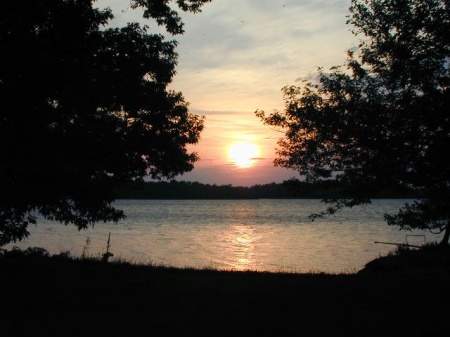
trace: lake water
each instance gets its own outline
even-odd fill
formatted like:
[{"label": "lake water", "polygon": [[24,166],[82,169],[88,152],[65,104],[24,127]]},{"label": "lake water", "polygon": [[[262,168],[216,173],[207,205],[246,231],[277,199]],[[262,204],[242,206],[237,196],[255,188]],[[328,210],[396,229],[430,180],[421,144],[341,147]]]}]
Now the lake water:
[{"label": "lake water", "polygon": [[87,254],[99,256],[106,251],[108,237],[110,232],[110,251],[117,257],[141,263],[150,263],[181,267],[209,267],[218,269],[297,272],[316,272],[339,273],[355,272],[363,268],[366,263],[395,249],[395,245],[374,243],[379,242],[420,244],[439,240],[441,236],[419,231],[407,232],[386,225],[382,214],[396,212],[407,200],[373,200],[372,204],[345,210],[334,216],[312,222],[307,217],[310,213],[324,209],[326,205],[317,200],[296,199],[292,200],[262,199],[258,200],[118,200],[115,205],[126,212],[127,219],[116,224],[102,223],[86,230],[78,231],[73,225],[65,226],[61,224],[43,220],[36,226],[29,226],[31,234],[29,239],[5,247],[10,248],[15,245],[21,248],[34,247],[43,247],[53,254],[67,251],[76,256],[81,255],[84,249]]}]

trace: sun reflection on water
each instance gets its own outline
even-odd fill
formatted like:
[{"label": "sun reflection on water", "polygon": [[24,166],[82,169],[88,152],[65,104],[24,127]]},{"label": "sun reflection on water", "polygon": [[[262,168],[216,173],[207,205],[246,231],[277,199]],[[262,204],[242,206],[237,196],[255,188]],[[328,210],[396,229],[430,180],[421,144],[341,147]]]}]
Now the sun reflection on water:
[{"label": "sun reflection on water", "polygon": [[222,249],[222,254],[224,261],[229,267],[230,269],[239,271],[255,269],[257,264],[255,256],[255,244],[259,237],[258,236],[255,229],[251,226],[243,225],[234,225],[229,227],[228,231],[224,233]]}]

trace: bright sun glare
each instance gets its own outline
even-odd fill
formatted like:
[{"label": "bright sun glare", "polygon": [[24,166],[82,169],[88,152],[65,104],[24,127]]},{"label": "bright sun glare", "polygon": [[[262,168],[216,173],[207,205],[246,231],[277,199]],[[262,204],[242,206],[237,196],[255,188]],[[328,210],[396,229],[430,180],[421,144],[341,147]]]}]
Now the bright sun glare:
[{"label": "bright sun glare", "polygon": [[258,149],[257,145],[250,143],[245,142],[236,143],[232,144],[229,148],[229,158],[234,164],[240,168],[245,168],[249,167],[253,164],[254,160],[258,155]]}]

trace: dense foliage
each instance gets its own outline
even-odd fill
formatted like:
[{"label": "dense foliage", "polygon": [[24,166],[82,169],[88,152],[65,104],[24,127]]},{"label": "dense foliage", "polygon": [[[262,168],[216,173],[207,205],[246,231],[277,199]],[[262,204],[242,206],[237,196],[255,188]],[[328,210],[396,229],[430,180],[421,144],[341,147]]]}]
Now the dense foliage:
[{"label": "dense foliage", "polygon": [[424,198],[412,204],[407,204],[395,215],[386,215],[387,223],[405,229],[428,229],[435,232],[444,232],[443,243],[448,243],[450,232],[450,168],[446,159],[450,142],[450,33],[450,1],[438,0],[423,1],[417,0],[352,0],[348,23],[354,26],[353,34],[363,37],[357,50],[349,51],[345,67],[333,67],[328,73],[319,69],[319,83],[306,82],[301,86],[284,87],[285,110],[266,115],[263,110],[255,112],[265,124],[282,129],[286,137],[279,142],[278,157],[274,163],[279,166],[296,169],[309,181],[334,180],[346,184],[352,192],[353,198],[328,200],[332,205],[319,216],[332,213],[343,207],[369,202],[372,189],[396,184],[424,191]]},{"label": "dense foliage", "polygon": [[[351,197],[348,192],[345,186],[333,181],[324,181],[313,183],[309,183],[295,179],[290,179],[280,183],[257,184],[250,186],[237,186],[227,185],[205,184],[197,182],[181,181],[176,181],[142,182],[118,191],[118,198],[125,199],[312,199],[346,197]],[[373,190],[372,198],[418,198],[421,196],[420,191],[407,190],[400,186],[392,186],[381,190]]]},{"label": "dense foliage", "polygon": [[[125,215],[111,206],[116,188],[149,175],[153,178],[170,177],[191,170],[198,159],[196,153],[189,153],[185,145],[197,143],[203,127],[203,117],[191,114],[181,93],[168,90],[167,86],[174,76],[177,58],[175,41],[166,41],[161,34],[150,33],[148,27],[133,23],[117,28],[107,27],[114,14],[108,9],[101,10],[94,7],[94,0],[26,0],[3,2],[0,16],[0,245],[28,237],[27,225],[36,221],[36,211],[46,218],[74,224],[80,229],[100,221],[117,221]],[[185,11],[199,12],[201,6],[210,0],[146,0],[131,0],[131,9],[143,8],[145,18],[154,20],[172,34],[183,33],[183,24],[175,8]]]}]

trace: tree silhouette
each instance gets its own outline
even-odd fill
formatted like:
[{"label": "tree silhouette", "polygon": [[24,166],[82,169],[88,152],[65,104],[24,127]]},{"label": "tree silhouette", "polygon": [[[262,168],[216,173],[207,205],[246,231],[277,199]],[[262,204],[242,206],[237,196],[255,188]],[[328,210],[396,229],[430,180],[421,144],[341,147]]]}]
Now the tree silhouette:
[{"label": "tree silhouette", "polygon": [[[0,245],[28,237],[27,225],[36,222],[36,214],[65,224],[74,223],[80,230],[101,221],[117,221],[124,217],[123,212],[111,206],[117,188],[149,175],[153,178],[172,177],[192,169],[198,158],[196,154],[187,152],[186,145],[197,143],[203,127],[203,117],[191,114],[181,93],[168,90],[167,86],[174,76],[177,58],[175,41],[166,41],[161,34],[151,34],[148,27],[133,22],[119,28],[109,28],[108,24],[113,17],[110,9],[100,10],[93,7],[93,0],[28,0],[4,2],[0,14],[0,100],[1,104],[0,131]],[[171,1],[161,0],[142,1],[132,0],[130,7],[143,9],[144,17],[154,20],[172,34],[183,34],[183,24]],[[199,12],[201,6],[210,0],[181,0],[174,2],[181,11]]]},{"label": "tree silhouette", "polygon": [[297,169],[308,181],[335,180],[348,186],[353,198],[324,200],[331,204],[325,211],[312,217],[322,216],[333,213],[342,208],[370,202],[370,194],[372,190],[399,184],[421,191],[424,198],[411,204],[407,204],[395,215],[385,215],[388,225],[394,225],[406,230],[415,229],[426,229],[444,234],[441,244],[448,244],[450,233],[450,168],[447,160],[450,143],[450,94],[449,90],[450,78],[450,10],[448,1],[436,0],[425,1],[415,0],[352,0],[348,22],[354,26],[353,33],[362,38],[357,50],[349,51],[345,67],[332,67],[328,73],[319,68],[319,83],[305,81],[301,87],[291,86],[283,88],[286,110],[266,114],[260,110],[255,113],[265,124],[280,129],[286,137],[279,142],[278,156],[274,165]]}]

